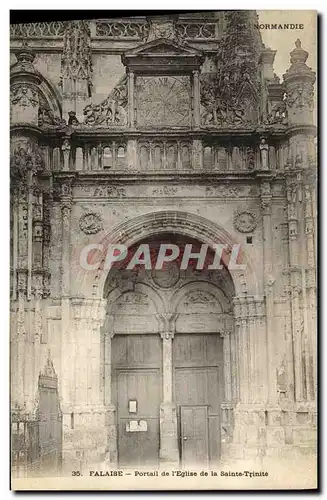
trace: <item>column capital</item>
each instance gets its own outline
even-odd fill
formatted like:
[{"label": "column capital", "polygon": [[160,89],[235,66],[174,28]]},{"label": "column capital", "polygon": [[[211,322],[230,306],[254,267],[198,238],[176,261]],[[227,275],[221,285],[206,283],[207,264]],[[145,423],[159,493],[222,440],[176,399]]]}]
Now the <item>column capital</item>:
[{"label": "column capital", "polygon": [[171,313],[163,312],[165,313],[160,313],[156,314],[159,325],[159,331],[161,338],[167,340],[172,339],[174,338],[175,328],[175,322],[177,317],[177,313]]},{"label": "column capital", "polygon": [[232,332],[229,330],[222,330],[218,332],[221,338],[228,338],[231,334]]},{"label": "column capital", "polygon": [[174,338],[174,332],[170,331],[163,331],[165,332],[160,332],[160,335],[163,340],[169,340]]},{"label": "column capital", "polygon": [[107,301],[105,299],[93,298],[86,299],[72,299],[71,303],[73,310],[73,316],[75,320],[87,320],[97,325],[102,324],[105,318],[106,308]]}]

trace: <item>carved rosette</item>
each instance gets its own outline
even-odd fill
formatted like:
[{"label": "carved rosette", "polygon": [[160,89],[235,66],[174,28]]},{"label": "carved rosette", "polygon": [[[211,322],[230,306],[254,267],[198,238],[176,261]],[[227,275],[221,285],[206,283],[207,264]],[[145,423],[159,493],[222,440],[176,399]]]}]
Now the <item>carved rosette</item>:
[{"label": "carved rosette", "polygon": [[180,276],[179,267],[177,263],[171,262],[164,265],[162,269],[157,270],[153,268],[151,275],[152,275],[152,279],[157,286],[163,288],[167,289],[172,287],[176,285],[179,280]]},{"label": "carved rosette", "polygon": [[257,226],[257,218],[255,213],[251,211],[240,211],[242,212],[237,212],[234,218],[234,226],[239,232],[244,233],[249,233],[254,231],[254,230]]},{"label": "carved rosette", "polygon": [[80,229],[86,234],[95,234],[102,230],[103,226],[103,224],[102,219],[100,214],[93,212],[89,212],[87,213],[82,215],[79,222]]}]

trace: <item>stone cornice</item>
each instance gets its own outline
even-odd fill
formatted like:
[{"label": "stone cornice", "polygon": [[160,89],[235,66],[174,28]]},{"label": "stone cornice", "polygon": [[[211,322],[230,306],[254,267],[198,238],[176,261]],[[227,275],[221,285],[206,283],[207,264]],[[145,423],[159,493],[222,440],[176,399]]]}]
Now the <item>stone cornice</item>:
[{"label": "stone cornice", "polygon": [[[223,141],[229,142],[231,138],[235,141],[248,141],[258,143],[261,136],[264,133],[268,143],[270,137],[277,139],[285,139],[285,134],[299,133],[296,128],[288,129],[286,127],[249,129],[241,128],[215,128],[203,127],[199,129],[189,128],[179,128],[175,129],[169,128],[154,128],[150,129],[119,127],[106,128],[94,127],[81,124],[76,127],[65,127],[62,129],[50,128],[38,128],[43,137],[56,140],[65,136],[70,136],[73,141],[80,142],[104,141],[117,138],[121,140],[131,140],[140,138],[144,139],[153,137],[158,138],[177,138],[190,140],[193,139],[219,139]],[[316,136],[316,127],[310,126],[299,126],[300,129],[310,133]],[[21,124],[20,126],[22,130],[29,125]]]},{"label": "stone cornice", "polygon": [[109,172],[99,171],[83,172],[67,171],[53,172],[53,177],[63,182],[67,178],[75,178],[76,183],[91,184],[101,181],[106,182],[111,185],[116,182],[133,183],[142,181],[149,182],[176,182],[180,183],[182,181],[195,183],[195,181],[202,184],[219,185],[223,182],[235,182],[239,181],[240,183],[249,182],[254,184],[257,182],[256,175],[250,172],[216,172],[194,171],[173,172],[169,173],[161,172],[154,172],[148,173],[129,170],[122,172]]},{"label": "stone cornice", "polygon": [[316,137],[317,133],[317,128],[315,125],[305,124],[295,124],[295,125],[288,127],[285,131],[286,136],[291,136],[299,134],[310,135]]}]

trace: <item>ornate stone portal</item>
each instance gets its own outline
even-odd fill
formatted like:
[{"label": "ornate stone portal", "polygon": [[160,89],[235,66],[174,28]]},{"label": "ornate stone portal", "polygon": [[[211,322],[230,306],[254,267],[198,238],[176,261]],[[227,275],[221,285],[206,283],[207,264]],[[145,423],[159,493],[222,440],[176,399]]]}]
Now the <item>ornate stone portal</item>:
[{"label": "ornate stone portal", "polygon": [[[282,85],[273,72],[274,51],[264,47],[257,30],[255,11],[232,11],[192,20],[177,16],[154,19],[83,21],[54,26],[13,30],[12,49],[17,61],[11,66],[11,281],[12,403],[17,420],[34,422],[38,400],[38,376],[48,360],[57,375],[63,423],[63,470],[123,465],[131,442],[135,460],[144,459],[172,466],[187,464],[193,451],[183,426],[192,411],[206,423],[202,459],[208,465],[241,459],[262,460],[290,458],[315,452],[316,378],[316,162],[312,113],[312,96],[315,74],[306,64],[308,55],[298,40]],[[181,245],[226,245],[221,270],[179,269],[173,262],[163,270],[145,270],[133,273],[105,271],[103,260],[94,247],[89,263],[95,266],[88,272],[80,266],[80,254],[87,245],[123,244],[130,248],[141,242],[177,242]],[[241,248],[237,269],[226,271],[234,244]],[[148,436],[146,456],[141,456],[136,443]],[[43,38],[51,33],[56,50],[47,51]],[[21,42],[21,36],[33,38],[33,51]],[[35,65],[35,54],[48,63]],[[121,62],[117,62],[117,42],[121,48]],[[149,390],[153,398],[142,397]]]}]

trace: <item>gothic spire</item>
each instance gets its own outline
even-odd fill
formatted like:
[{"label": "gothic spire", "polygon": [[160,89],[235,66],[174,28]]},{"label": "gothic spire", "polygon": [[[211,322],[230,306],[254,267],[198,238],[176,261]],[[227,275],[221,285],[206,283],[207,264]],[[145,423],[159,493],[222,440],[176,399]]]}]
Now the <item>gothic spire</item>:
[{"label": "gothic spire", "polygon": [[225,15],[226,21],[226,30],[221,43],[217,56],[217,63],[219,75],[219,80],[222,82],[227,76],[234,90],[242,83],[244,74],[247,74],[254,86],[258,89],[259,79],[259,65],[260,51],[264,48],[258,26],[258,17],[255,11],[247,10],[238,11],[227,11]]}]

